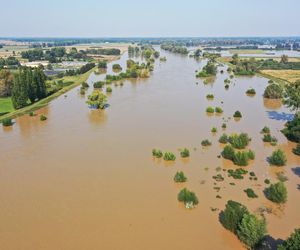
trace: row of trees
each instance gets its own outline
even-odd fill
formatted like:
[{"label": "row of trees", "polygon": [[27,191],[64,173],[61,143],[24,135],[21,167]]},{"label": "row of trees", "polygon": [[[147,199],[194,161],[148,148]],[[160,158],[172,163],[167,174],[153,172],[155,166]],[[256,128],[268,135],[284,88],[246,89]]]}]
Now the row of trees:
[{"label": "row of trees", "polygon": [[36,101],[46,97],[47,96],[46,81],[46,77],[42,70],[39,68],[32,69],[27,67],[19,69],[18,73],[15,74],[12,86],[11,91],[12,102],[15,109],[18,109],[28,105],[28,102],[34,103]]}]

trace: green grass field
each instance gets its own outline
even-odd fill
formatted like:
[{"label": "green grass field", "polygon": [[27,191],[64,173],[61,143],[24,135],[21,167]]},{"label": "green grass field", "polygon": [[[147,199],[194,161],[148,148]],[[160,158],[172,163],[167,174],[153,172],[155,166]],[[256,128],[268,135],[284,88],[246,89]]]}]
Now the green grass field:
[{"label": "green grass field", "polygon": [[0,98],[0,115],[3,114],[8,113],[14,111],[13,104],[12,106],[11,98],[9,97],[5,97],[7,98]]}]

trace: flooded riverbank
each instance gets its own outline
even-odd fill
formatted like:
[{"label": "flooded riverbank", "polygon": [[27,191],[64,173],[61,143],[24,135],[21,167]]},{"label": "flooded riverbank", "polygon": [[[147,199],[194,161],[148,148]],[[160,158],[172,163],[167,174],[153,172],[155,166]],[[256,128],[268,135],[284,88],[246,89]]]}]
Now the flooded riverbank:
[{"label": "flooded riverbank", "polygon": [[[13,128],[0,128],[0,193],[1,197],[0,214],[0,245],[5,249],[187,249],[243,249],[242,245],[234,235],[224,229],[218,220],[219,211],[212,212],[211,208],[223,209],[227,200],[232,199],[241,202],[254,211],[263,206],[273,209],[273,213],[266,215],[269,234],[275,238],[286,238],[299,224],[299,175],[295,169],[299,168],[300,159],[290,151],[296,145],[287,141],[280,131],[284,126],[286,114],[291,114],[279,102],[264,99],[262,95],[268,80],[261,77],[238,77],[233,80],[228,90],[224,89],[224,81],[229,75],[219,73],[211,83],[205,85],[202,80],[195,78],[195,71],[206,63],[185,56],[175,55],[162,51],[161,55],[167,57],[167,62],[156,62],[154,71],[149,79],[130,81],[124,81],[124,86],[112,86],[113,91],[108,98],[109,108],[103,111],[87,109],[86,97],[81,96],[77,87],[36,113],[47,115],[48,120],[42,123],[38,117],[23,116],[17,119]],[[249,147],[256,152],[256,158],[246,169],[255,172],[259,180],[235,180],[222,173],[226,179],[215,185],[212,176],[216,175],[218,166],[224,169],[235,168],[231,162],[218,157],[223,147],[217,142],[223,132],[230,133],[247,132],[252,139]],[[275,206],[263,196],[264,178],[276,182],[276,173],[281,171],[287,176],[288,202],[282,207]],[[187,187],[197,194],[200,203],[194,210],[188,210],[176,200],[181,187]],[[289,158],[287,166],[278,168],[270,167],[266,159],[276,147],[283,149]],[[153,160],[151,153],[153,147],[176,153],[178,158],[174,164],[167,164],[163,161]],[[272,147],[262,142],[260,131],[265,125],[269,126],[273,135],[278,139],[278,146]],[[188,179],[186,184],[174,184],[173,177],[178,170],[183,170]],[[225,112],[221,115],[208,116],[205,111],[208,106],[221,106]],[[188,160],[180,159],[178,149],[188,147],[192,153]],[[260,198],[250,200],[242,190],[252,187]],[[88,81],[92,92],[92,82],[103,79],[103,75],[92,74]],[[244,115],[240,122],[230,118],[237,109]],[[212,146],[203,149],[200,142],[205,139],[212,140]],[[256,95],[250,98],[245,93],[250,86],[256,89]],[[124,69],[127,58],[126,52],[118,62]],[[214,94],[214,100],[209,102],[206,98],[206,94]],[[222,130],[223,119],[228,120],[226,130]],[[217,127],[218,132],[214,135],[210,132],[212,127]],[[215,186],[221,187],[220,191],[216,193]],[[235,187],[228,184],[234,181]]]}]

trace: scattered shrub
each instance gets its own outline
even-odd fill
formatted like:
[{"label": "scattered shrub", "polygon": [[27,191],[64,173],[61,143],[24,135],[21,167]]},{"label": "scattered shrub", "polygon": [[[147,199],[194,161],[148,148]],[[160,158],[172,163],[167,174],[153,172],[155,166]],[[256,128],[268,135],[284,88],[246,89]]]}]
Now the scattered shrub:
[{"label": "scattered shrub", "polygon": [[122,66],[121,68],[120,64],[113,64],[112,69],[115,70],[119,70],[117,71],[122,70]]},{"label": "scattered shrub", "polygon": [[152,155],[157,158],[161,158],[163,155],[162,151],[157,149],[153,149],[152,151]]},{"label": "scattered shrub", "polygon": [[229,142],[234,148],[239,149],[243,149],[247,146],[251,140],[251,138],[249,138],[248,134],[244,133],[239,134],[241,135],[234,134],[230,136],[229,136],[228,140]]},{"label": "scattered shrub", "polygon": [[269,134],[264,134],[264,136],[262,140],[265,142],[276,143],[277,143],[277,141],[276,137],[272,136]]},{"label": "scattered shrub", "polygon": [[88,99],[87,104],[92,108],[99,109],[103,109],[107,107],[107,96],[103,94],[103,93],[98,90],[94,90],[91,95],[88,96]]},{"label": "scattered shrub", "polygon": [[184,158],[191,156],[190,155],[190,153],[188,149],[186,148],[184,148],[180,153],[181,157]]},{"label": "scattered shrub", "polygon": [[181,171],[179,172],[177,172],[174,177],[174,181],[177,182],[186,182],[187,180],[187,179],[183,172]]},{"label": "scattered shrub", "polygon": [[212,133],[216,133],[217,132],[217,128],[215,127],[214,126],[211,130]]},{"label": "scattered shrub", "polygon": [[2,120],[2,125],[6,127],[14,125],[13,124],[12,119],[8,118],[6,118]]},{"label": "scattered shrub", "polygon": [[215,112],[221,114],[219,113],[223,113],[223,109],[220,107],[216,107],[215,110]]},{"label": "scattered shrub", "polygon": [[248,153],[248,156],[250,160],[254,160],[255,159],[255,155],[254,151],[250,150],[246,153]]},{"label": "scattered shrub", "polygon": [[235,153],[234,156],[233,160],[234,164],[235,164],[239,166],[247,166],[248,164],[249,159],[248,152],[241,152],[239,151]]},{"label": "scattered shrub", "polygon": [[280,166],[284,166],[286,164],[287,160],[286,156],[284,152],[282,150],[278,149],[279,150],[275,150],[272,154],[268,159],[268,160],[271,165]]},{"label": "scattered shrub", "polygon": [[35,116],[34,112],[30,111],[32,112],[29,112],[29,116],[31,117]]},{"label": "scattered shrub", "polygon": [[222,127],[224,129],[227,127],[225,122],[224,124],[223,122]]},{"label": "scattered shrub", "polygon": [[300,143],[300,114],[298,113],[297,113],[292,121],[288,121],[286,124],[286,126],[281,132],[290,140],[294,142]]},{"label": "scattered shrub", "polygon": [[165,152],[163,158],[165,161],[175,161],[176,160],[176,156],[171,152]]},{"label": "scattered shrub", "polygon": [[256,93],[255,89],[251,88],[247,90],[246,93],[248,95],[255,95]]},{"label": "scattered shrub", "polygon": [[230,169],[228,171],[228,177],[233,177],[235,179],[241,179],[245,178],[242,176],[245,175],[249,172],[247,170],[240,168],[234,170]]},{"label": "scattered shrub", "polygon": [[221,154],[223,157],[223,158],[227,159],[232,160],[234,159],[235,153],[234,148],[230,145],[226,145],[223,150]]},{"label": "scattered shrub", "polygon": [[226,144],[228,141],[228,136],[225,134],[221,135],[221,137],[219,138],[219,142],[223,144]]},{"label": "scattered shrub", "polygon": [[265,179],[264,182],[266,184],[270,184],[270,180],[269,179]]},{"label": "scattered shrub", "polygon": [[205,139],[206,140],[202,140],[201,145],[204,146],[211,146],[212,144],[209,140]]},{"label": "scattered shrub", "polygon": [[279,99],[283,97],[283,91],[282,87],[277,84],[273,83],[269,85],[268,85],[265,90],[263,95],[265,98],[274,99]]},{"label": "scattered shrub", "polygon": [[89,87],[88,83],[84,82],[83,81],[81,85],[83,89],[84,88],[89,88]]},{"label": "scattered shrub", "polygon": [[282,182],[284,182],[288,180],[288,179],[284,174],[283,172],[278,172],[280,173],[276,173],[277,179]]},{"label": "scattered shrub", "polygon": [[255,193],[253,189],[249,188],[247,189],[246,189],[243,191],[247,194],[248,198],[257,198],[258,197],[256,193]]},{"label": "scattered shrub", "polygon": [[112,92],[112,88],[108,86],[107,88],[106,86],[106,91],[107,93],[111,93]]},{"label": "scattered shrub", "polygon": [[198,199],[195,193],[185,188],[181,190],[178,195],[178,201],[183,202],[187,208],[191,208],[198,204]]},{"label": "scattered shrub", "polygon": [[214,95],[212,94],[207,94],[206,97],[208,99],[214,99]]},{"label": "scattered shrub", "polygon": [[48,119],[47,118],[45,115],[41,115],[40,117],[40,121],[44,121]]},{"label": "scattered shrub", "polygon": [[225,87],[225,89],[229,89],[229,84],[226,84]]},{"label": "scattered shrub", "polygon": [[293,149],[293,153],[297,155],[300,155],[300,143],[298,143],[296,147],[296,148]]},{"label": "scattered shrub", "polygon": [[276,203],[285,203],[287,200],[287,190],[283,182],[279,182],[275,184],[271,184],[270,187],[269,187],[265,189],[266,197],[270,200]]},{"label": "scattered shrub", "polygon": [[214,108],[212,107],[207,107],[206,110],[207,113],[214,113]]},{"label": "scattered shrub", "polygon": [[95,82],[93,85],[94,88],[102,88],[105,84],[105,82],[101,81],[97,81],[99,82]]},{"label": "scattered shrub", "polygon": [[261,133],[268,134],[270,133],[270,128],[266,126],[261,130]]},{"label": "scattered shrub", "polygon": [[239,111],[235,111],[234,115],[232,116],[235,118],[241,118],[242,116],[241,112]]}]

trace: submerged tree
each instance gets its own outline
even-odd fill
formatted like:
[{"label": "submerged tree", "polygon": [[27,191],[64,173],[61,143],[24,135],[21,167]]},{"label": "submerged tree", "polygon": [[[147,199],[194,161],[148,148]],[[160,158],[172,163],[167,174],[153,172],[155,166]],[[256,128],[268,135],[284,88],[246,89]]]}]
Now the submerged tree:
[{"label": "submerged tree", "polygon": [[100,109],[104,109],[107,105],[107,96],[98,90],[94,90],[91,95],[88,96],[88,99],[87,103],[91,108]]}]

